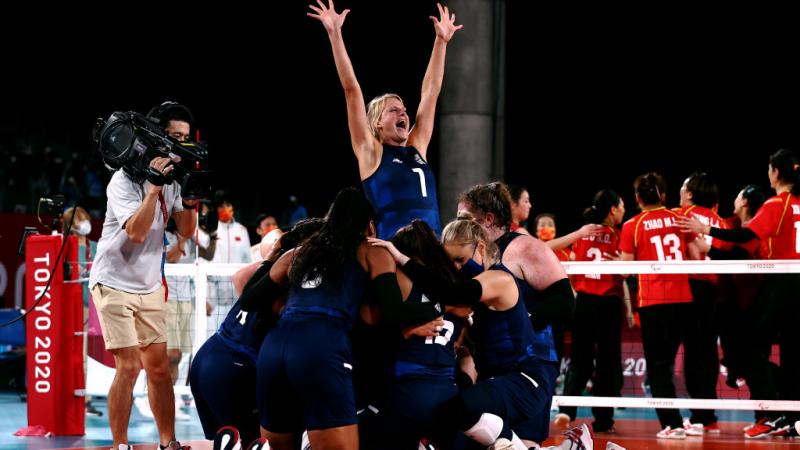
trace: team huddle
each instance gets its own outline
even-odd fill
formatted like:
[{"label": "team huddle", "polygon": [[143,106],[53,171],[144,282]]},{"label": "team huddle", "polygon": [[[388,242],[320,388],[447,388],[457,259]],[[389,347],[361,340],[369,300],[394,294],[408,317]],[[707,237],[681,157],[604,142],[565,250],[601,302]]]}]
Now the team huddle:
[{"label": "team huddle", "polygon": [[[560,239],[530,237],[513,212],[521,194],[498,181],[466,188],[457,198],[457,220],[441,225],[434,174],[427,162],[437,100],[442,86],[447,45],[460,28],[453,13],[439,4],[439,17],[431,17],[436,35],[413,126],[399,95],[384,94],[366,103],[345,47],[341,29],[349,10],[337,14],[331,1],[317,0],[308,15],[324,24],[347,105],[349,132],[363,188],[341,189],[324,218],[302,220],[263,251],[264,261],[251,264],[233,276],[238,298],[215,334],[206,341],[191,363],[189,380],[205,435],[220,449],[233,450],[240,440],[255,450],[269,446],[275,449],[458,449],[481,448],[527,450],[541,445],[549,437],[550,411],[562,354],[559,324],[573,320],[573,360],[564,385],[566,395],[580,395],[588,380],[594,378],[596,395],[621,396],[620,332],[623,317],[633,320],[628,289],[620,275],[582,275],[570,281],[559,260],[667,260],[746,257],[800,259],[796,230],[800,229],[800,198],[795,188],[800,160],[783,149],[770,159],[770,182],[779,195],[759,202],[746,187],[736,200],[742,226],[733,227],[716,215],[717,197],[706,174],[692,174],[681,189],[681,209],[673,211],[664,207],[666,184],[654,172],[639,176],[633,184],[640,213],[622,225],[625,209],[621,196],[610,190],[600,191],[584,214],[588,226]],[[716,398],[717,337],[711,322],[717,278],[700,275],[640,276],[635,293],[653,397],[676,397],[671,368],[681,342],[686,347],[687,388],[693,398]],[[799,399],[797,383],[785,387],[776,380],[800,380],[798,310],[787,302],[800,290],[797,275],[764,278],[758,294],[769,307],[758,312],[751,340],[731,346],[730,361],[750,361],[736,365],[757,399]],[[150,186],[147,195],[130,194],[114,232],[124,248],[135,228],[144,242],[154,223],[195,207],[171,187]],[[657,409],[662,439],[718,431],[713,410],[698,410],[685,422],[676,409]],[[787,431],[796,419],[789,414],[762,412],[746,434],[751,438]],[[760,333],[778,322],[782,352],[780,378],[772,372]],[[560,449],[592,449],[593,441],[588,425],[568,430]],[[613,431],[613,408],[595,408],[594,431]],[[161,431],[163,448],[181,449],[172,429]],[[196,220],[185,213],[179,225],[181,235],[190,235]],[[128,342],[106,347],[116,350],[142,345],[133,331]],[[117,295],[100,280],[96,287],[99,297]],[[138,353],[130,352],[130,373],[139,373]],[[170,168],[166,157],[150,165],[162,173]],[[575,407],[561,409],[569,421],[575,420]],[[116,432],[115,442],[128,442]],[[163,344],[161,336],[147,344]],[[128,399],[127,390],[114,397]]]}]

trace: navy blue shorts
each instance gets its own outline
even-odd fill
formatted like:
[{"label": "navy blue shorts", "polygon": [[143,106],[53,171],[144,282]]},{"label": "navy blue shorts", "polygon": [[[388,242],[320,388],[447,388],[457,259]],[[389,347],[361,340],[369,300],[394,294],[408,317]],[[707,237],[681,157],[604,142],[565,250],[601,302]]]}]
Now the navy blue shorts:
[{"label": "navy blue shorts", "polygon": [[440,424],[446,403],[458,395],[458,388],[453,380],[419,379],[405,379],[388,382],[383,396],[376,402],[365,409],[359,416],[359,431],[362,450],[381,449],[392,450],[417,449],[421,438],[433,439],[439,444],[436,448],[453,448],[453,441],[460,435],[455,428],[448,431]]},{"label": "navy blue shorts", "polygon": [[554,382],[557,375],[557,369],[549,364],[524,369],[524,373],[520,371],[514,371],[482,381],[467,389],[461,394],[465,403],[470,404],[470,397],[478,399],[476,403],[484,405],[488,404],[492,405],[490,409],[485,411],[500,416],[520,438],[541,443],[546,438],[549,431],[549,411],[552,400]]},{"label": "navy blue shorts", "polygon": [[[536,379],[542,389],[543,399],[537,414],[525,421],[516,425],[512,428],[521,438],[534,441],[540,444],[549,437],[550,421],[550,412],[556,381],[558,374],[558,368],[553,365],[545,364],[535,369],[526,369],[526,373],[530,374],[531,376],[536,375]],[[536,372],[532,374],[529,372]]]},{"label": "navy blue shorts", "polygon": [[320,315],[298,316],[284,317],[266,338],[259,354],[257,364],[257,401],[261,425],[270,432],[281,433],[296,433],[305,430],[318,430],[357,424],[353,384],[351,346],[349,332],[342,320]]},{"label": "navy blue shorts", "polygon": [[256,403],[253,393],[256,388],[256,368],[251,358],[230,348],[215,334],[206,341],[195,356],[192,362],[189,375],[191,389],[206,439],[213,439],[219,428],[228,425],[236,427],[240,432],[243,441],[248,443],[260,436]]}]

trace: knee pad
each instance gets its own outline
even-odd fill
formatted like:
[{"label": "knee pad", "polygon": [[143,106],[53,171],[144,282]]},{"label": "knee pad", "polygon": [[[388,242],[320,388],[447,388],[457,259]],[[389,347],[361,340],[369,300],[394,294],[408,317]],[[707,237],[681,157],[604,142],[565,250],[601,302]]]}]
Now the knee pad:
[{"label": "knee pad", "polygon": [[463,433],[485,447],[493,444],[498,438],[503,430],[504,422],[499,416],[489,413],[483,413],[475,424],[470,428]]}]

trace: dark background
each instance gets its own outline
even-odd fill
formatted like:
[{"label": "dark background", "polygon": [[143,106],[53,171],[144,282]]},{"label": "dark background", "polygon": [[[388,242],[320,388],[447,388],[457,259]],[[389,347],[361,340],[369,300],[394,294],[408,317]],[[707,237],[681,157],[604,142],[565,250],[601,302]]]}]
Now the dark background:
[{"label": "dark background", "polygon": [[[721,186],[721,213],[730,215],[734,196],[747,183],[767,184],[767,156],[782,146],[798,148],[798,86],[796,34],[776,20],[780,12],[763,15],[748,10],[699,12],[695,10],[647,11],[531,10],[530,2],[507,1],[506,180],[529,187],[534,207],[531,215],[546,211],[557,213],[561,233],[580,224],[580,213],[598,189],[612,187],[624,195],[629,211],[633,213],[632,180],[638,175],[653,170],[668,176],[668,205],[676,207],[680,182],[695,169],[710,172]],[[94,155],[90,134],[95,120],[117,110],[145,111],[164,100],[176,100],[193,108],[203,139],[209,141],[213,166],[237,208],[237,217],[247,225],[260,212],[280,213],[290,194],[298,194],[313,216],[322,214],[338,188],[359,184],[357,165],[349,145],[344,100],[323,26],[306,15],[306,2],[292,0],[239,9],[148,11],[102,11],[102,19],[90,20],[73,10],[70,21],[26,15],[7,19],[20,27],[6,32],[0,112],[0,148],[7,154],[19,145],[30,145],[35,154],[48,145],[69,149],[88,159]],[[397,1],[341,0],[336,9],[353,8],[344,26],[345,39],[366,99],[390,91],[402,95],[413,117],[434,36],[429,16],[437,11],[431,0]],[[438,138],[435,134],[429,155],[432,166],[438,167]],[[455,204],[451,199],[439,198],[442,205]]]}]

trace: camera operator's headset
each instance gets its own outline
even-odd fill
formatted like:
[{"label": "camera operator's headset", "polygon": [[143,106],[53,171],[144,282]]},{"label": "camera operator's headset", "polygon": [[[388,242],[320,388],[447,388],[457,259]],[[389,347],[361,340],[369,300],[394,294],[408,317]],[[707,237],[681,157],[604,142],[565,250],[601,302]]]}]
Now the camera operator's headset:
[{"label": "camera operator's headset", "polygon": [[179,111],[189,119],[189,124],[192,129],[194,129],[194,116],[190,109],[184,105],[174,101],[166,101],[152,108],[145,116],[161,126],[161,121],[167,112],[175,110]]}]

